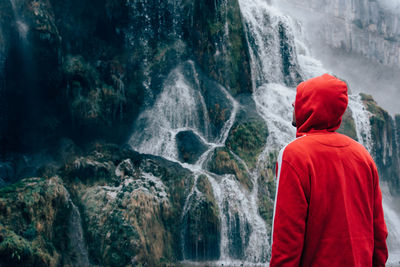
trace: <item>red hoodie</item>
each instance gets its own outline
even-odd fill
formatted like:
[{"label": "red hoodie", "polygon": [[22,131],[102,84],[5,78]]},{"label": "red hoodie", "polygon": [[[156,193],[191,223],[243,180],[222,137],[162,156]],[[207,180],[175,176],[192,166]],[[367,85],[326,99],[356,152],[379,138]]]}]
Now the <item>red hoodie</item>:
[{"label": "red hoodie", "polygon": [[295,112],[297,127],[297,139],[281,150],[277,164],[277,185],[273,225],[272,254],[270,266],[319,266],[339,267],[360,266],[384,266],[389,255],[386,244],[387,230],[384,220],[382,205],[382,198],[377,169],[371,156],[362,145],[348,137],[335,132],[339,127],[348,103],[347,88],[346,83],[326,74],[301,83],[298,87],[295,104]]}]

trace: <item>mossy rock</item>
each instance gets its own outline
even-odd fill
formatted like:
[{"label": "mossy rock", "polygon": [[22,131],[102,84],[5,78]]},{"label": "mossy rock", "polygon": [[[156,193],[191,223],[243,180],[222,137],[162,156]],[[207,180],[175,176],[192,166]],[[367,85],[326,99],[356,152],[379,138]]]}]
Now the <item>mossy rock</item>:
[{"label": "mossy rock", "polygon": [[45,248],[41,247],[39,242],[33,242],[24,238],[0,224],[0,265],[3,266],[58,266],[59,258],[59,253],[52,253],[48,252]]},{"label": "mossy rock", "polygon": [[378,106],[371,95],[363,94],[361,93],[360,95],[364,105],[371,114],[370,118],[371,132],[373,144],[373,148],[372,155],[375,161],[381,178],[390,182],[390,190],[394,193],[400,192],[400,179],[399,175],[400,169],[397,163],[399,159],[397,151],[396,127],[396,125],[392,118],[387,111]]},{"label": "mossy rock", "polygon": [[207,150],[208,146],[204,144],[200,138],[192,131],[180,131],[176,136],[176,141],[179,155],[179,159],[183,162],[194,164],[206,150]]},{"label": "mossy rock", "polygon": [[65,251],[58,249],[60,243],[69,242],[66,240],[62,240],[56,229],[66,223],[69,219],[64,217],[64,220],[58,220],[59,216],[68,214],[68,193],[59,177],[53,177],[49,179],[39,178],[27,178],[13,184],[0,189],[0,222],[0,265],[9,266],[59,266],[63,260]]},{"label": "mossy rock", "polygon": [[190,40],[196,60],[208,75],[222,84],[231,91],[232,95],[237,95],[241,93],[248,93],[252,91],[252,83],[250,65],[250,56],[248,50],[239,4],[237,0],[231,0],[226,2],[218,1],[209,1],[195,0],[193,4],[192,22],[187,25],[194,25],[188,29]]},{"label": "mossy rock", "polygon": [[157,266],[162,257],[170,259],[173,258],[171,245],[172,243],[172,236],[165,226],[164,223],[171,214],[171,207],[168,198],[162,193],[159,198],[156,192],[151,191],[152,184],[145,182],[147,190],[140,187],[143,183],[139,180],[131,178],[126,178],[125,183],[118,187],[112,186],[94,186],[87,188],[79,193],[82,207],[84,220],[86,227],[89,249],[95,263],[100,265],[109,266],[125,266],[132,263],[153,266]]},{"label": "mossy rock", "polygon": [[210,171],[220,175],[227,174],[233,174],[242,185],[250,191],[253,189],[253,184],[250,176],[247,172],[245,167],[242,163],[237,160],[227,148],[216,148],[212,157],[208,164],[208,168]]},{"label": "mossy rock", "polygon": [[[66,163],[60,172],[68,186],[72,197],[80,210],[91,263],[96,265],[113,266],[125,266],[129,264],[136,266],[161,266],[170,264],[182,258],[181,239],[181,221],[175,219],[181,217],[183,206],[193,184],[193,175],[191,171],[183,168],[178,164],[156,156],[139,154],[126,146],[121,147],[108,143],[97,141],[87,147],[85,151]],[[147,177],[154,177],[150,181]]]},{"label": "mossy rock", "polygon": [[270,232],[271,230],[274,208],[274,203],[276,186],[275,173],[276,163],[278,152],[276,151],[269,154],[267,159],[258,178],[259,179],[258,192],[258,207],[260,215],[264,220]]},{"label": "mossy rock", "polygon": [[258,120],[254,120],[246,122],[236,122],[231,129],[228,137],[226,141],[226,146],[230,149],[237,155],[246,162],[247,166],[251,169],[254,169],[256,165],[258,157],[265,145],[268,136],[268,132],[267,127],[264,121]]},{"label": "mossy rock", "polygon": [[351,110],[348,108],[342,117],[342,122],[339,129],[336,131],[338,132],[348,136],[357,141],[358,141],[356,129],[354,119],[353,119]]},{"label": "mossy rock", "polygon": [[189,199],[189,208],[183,219],[184,231],[183,229],[184,243],[184,258],[187,260],[193,260],[197,261],[206,260],[217,260],[220,256],[220,245],[221,225],[218,206],[217,205],[213,193],[212,187],[206,176],[202,175],[197,180],[196,189]]}]

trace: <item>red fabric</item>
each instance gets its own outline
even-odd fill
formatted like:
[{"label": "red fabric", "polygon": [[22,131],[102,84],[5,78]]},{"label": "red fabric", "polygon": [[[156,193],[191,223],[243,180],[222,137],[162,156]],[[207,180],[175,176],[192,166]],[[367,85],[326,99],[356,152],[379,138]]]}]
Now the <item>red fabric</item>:
[{"label": "red fabric", "polygon": [[370,155],[362,145],[348,137],[333,131],[339,128],[342,116],[347,106],[348,101],[346,84],[332,76],[326,74],[302,83],[298,86],[295,104],[295,110],[297,126],[297,136],[302,136],[285,147],[277,168],[278,184],[275,204],[271,266],[341,266],[384,266],[388,256],[386,243],[387,231],[383,216],[382,199],[376,166]]}]

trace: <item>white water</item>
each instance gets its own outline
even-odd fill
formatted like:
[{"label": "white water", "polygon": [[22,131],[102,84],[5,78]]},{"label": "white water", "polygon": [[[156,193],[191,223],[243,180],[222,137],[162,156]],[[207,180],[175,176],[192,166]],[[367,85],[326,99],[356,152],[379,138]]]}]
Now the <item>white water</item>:
[{"label": "white water", "polygon": [[207,143],[205,139],[209,136],[208,123],[208,112],[204,105],[204,101],[199,88],[193,88],[189,82],[183,75],[182,64],[171,72],[165,82],[163,91],[157,99],[152,108],[146,110],[137,118],[135,129],[141,129],[135,131],[129,141],[130,145],[138,151],[144,153],[162,156],[171,160],[178,159],[178,154],[175,139],[176,134],[181,131],[187,130],[191,130]]},{"label": "white water", "polygon": [[366,109],[362,102],[360,95],[350,95],[349,98],[349,107],[352,113],[352,116],[354,120],[356,128],[357,136],[358,141],[372,154],[372,143],[371,128],[369,120],[370,114]]},{"label": "white water", "polygon": [[89,255],[87,249],[86,243],[84,237],[84,231],[83,233],[81,218],[79,210],[75,205],[69,195],[67,195],[67,200],[71,208],[71,211],[68,222],[68,229],[67,236],[68,234],[69,247],[70,251],[69,254],[71,262],[70,261],[71,266],[76,267],[86,267],[90,266],[89,261]]},{"label": "white water", "polygon": [[[254,189],[250,194],[237,180],[234,175],[216,175],[204,169],[207,161],[216,147],[223,147],[232,126],[235,120],[239,105],[233,97],[223,87],[219,88],[230,102],[232,107],[229,119],[225,123],[216,138],[212,137],[209,131],[209,119],[206,104],[200,90],[198,76],[193,62],[189,61],[196,83],[190,83],[185,76],[183,66],[189,66],[185,63],[179,66],[172,71],[165,82],[163,90],[156,100],[153,106],[139,115],[135,129],[141,129],[134,132],[129,142],[131,146],[140,152],[162,156],[172,161],[180,163],[184,167],[190,169],[195,175],[195,186],[198,177],[203,174],[207,176],[212,186],[215,199],[220,211],[221,229],[220,260],[214,264],[226,264],[230,265],[236,262],[247,265],[253,265],[258,262],[266,262],[269,246],[268,241],[267,226],[258,213],[257,196],[257,184],[256,175],[252,175]],[[175,138],[176,134],[184,130],[190,130],[197,134],[203,142],[209,146],[208,150],[202,154],[195,164],[181,163],[179,162]],[[194,195],[201,197],[201,192],[194,186],[188,196],[184,205],[181,220],[191,208]],[[234,235],[241,240],[243,244],[237,244],[232,241],[232,233],[237,227],[241,230]],[[185,261],[185,255],[183,248],[186,244],[182,243],[183,256]],[[239,255],[235,251],[235,247],[239,247]],[[188,264],[195,264],[194,262],[184,261]],[[183,231],[182,231],[182,239],[184,243]]]},{"label": "white water", "polygon": [[[306,79],[317,76],[327,72],[319,61],[312,58],[302,35],[301,25],[289,17],[284,15],[277,9],[270,5],[265,0],[239,0],[240,6],[247,28],[250,32],[247,33],[251,55],[251,65],[253,80],[258,82],[254,86],[253,98],[256,104],[257,111],[265,120],[267,124],[269,132],[266,149],[262,154],[267,154],[267,151],[279,150],[284,146],[295,138],[296,129],[291,125],[293,109],[292,104],[295,99],[296,89],[285,86],[281,63],[278,24],[286,25],[289,35],[294,38],[293,43],[294,47],[292,56],[294,62],[298,62],[301,68],[300,72],[305,80]],[[251,40],[254,40],[253,45]]]},{"label": "white water", "polygon": [[389,235],[388,233],[387,243],[389,251],[389,257],[387,262],[387,266],[400,266],[400,220],[399,211],[400,211],[399,207],[400,197],[393,197],[390,192],[389,187],[385,182],[381,182],[381,187],[383,198],[383,205],[385,220],[388,229]]},{"label": "white water", "polygon": [[[276,9],[270,6],[266,1],[258,0],[239,0],[243,16],[249,31],[248,36],[252,66],[253,81],[256,81],[253,96],[256,103],[258,113],[265,119],[269,130],[267,145],[259,159],[267,162],[269,153],[278,151],[285,145],[295,138],[295,128],[291,126],[292,112],[291,104],[295,98],[295,89],[284,85],[283,77],[278,66],[280,64],[277,52],[276,25],[283,21],[292,32],[297,53],[292,56],[297,58],[304,80],[327,72],[319,61],[313,58],[307,47],[305,38],[302,33],[301,23],[297,22],[283,15]],[[383,199],[384,212],[389,231],[389,255],[388,266],[400,266],[400,222],[398,214],[399,210],[395,211],[392,208],[395,203],[390,203],[389,198],[390,194],[384,190]],[[349,95],[349,107],[355,122],[359,142],[365,146],[372,153],[372,144],[371,129],[369,119],[370,114],[363,104],[359,95]],[[271,40],[276,43],[271,44]]]},{"label": "white water", "polygon": [[[319,61],[313,58],[303,37],[301,24],[286,16],[263,0],[239,0],[240,6],[247,32],[247,39],[250,50],[252,76],[254,88],[253,98],[256,104],[257,111],[266,121],[269,132],[267,144],[260,157],[256,168],[251,175],[254,188],[250,193],[239,183],[233,175],[217,175],[207,172],[205,166],[215,148],[223,146],[235,119],[239,106],[225,89],[221,88],[233,106],[230,117],[216,138],[211,137],[209,126],[209,119],[205,102],[199,88],[199,82],[194,63],[190,61],[196,82],[192,83],[185,76],[181,65],[174,69],[165,82],[163,90],[156,100],[153,106],[142,112],[137,121],[136,129],[129,142],[139,152],[162,156],[172,161],[179,162],[175,139],[177,133],[184,130],[191,130],[210,148],[193,164],[179,163],[194,172],[196,185],[198,175],[205,174],[212,185],[214,195],[221,215],[221,229],[220,260],[207,264],[219,266],[257,266],[266,262],[270,248],[267,227],[258,213],[257,196],[259,170],[268,159],[268,155],[277,151],[295,138],[295,128],[291,126],[292,114],[292,103],[295,97],[295,89],[285,86],[280,47],[278,25],[284,25],[294,45],[291,61],[298,63],[303,79],[307,79],[327,72]],[[359,96],[350,96],[349,103],[356,125],[359,142],[365,145],[370,152],[372,143],[369,122],[369,115],[363,106]],[[399,225],[395,215],[384,202],[385,214],[390,232]],[[186,200],[181,220],[191,207],[191,199],[194,194],[202,196],[194,185]],[[239,227],[239,239],[242,244],[233,244],[231,231]],[[234,245],[241,248],[239,258],[236,252],[232,252]],[[397,260],[396,251],[391,248],[391,259]],[[196,262],[184,261],[186,265],[197,266]],[[398,240],[395,230],[394,239]],[[238,220],[231,220],[236,216]]]}]

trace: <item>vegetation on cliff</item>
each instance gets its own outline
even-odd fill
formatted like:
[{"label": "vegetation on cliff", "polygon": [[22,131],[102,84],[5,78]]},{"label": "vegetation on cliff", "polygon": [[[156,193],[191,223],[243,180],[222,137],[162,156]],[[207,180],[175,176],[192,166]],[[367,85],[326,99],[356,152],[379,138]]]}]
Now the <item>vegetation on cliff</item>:
[{"label": "vegetation on cliff", "polygon": [[381,179],[389,181],[391,190],[394,192],[400,192],[399,160],[400,160],[398,152],[400,147],[399,144],[399,139],[396,138],[396,134],[398,127],[390,116],[387,111],[378,106],[374,99],[369,95],[361,93],[361,98],[368,111],[371,113],[370,119],[371,131],[373,146],[372,156],[374,157]]},{"label": "vegetation on cliff", "polygon": [[262,150],[265,145],[268,134],[267,127],[263,121],[251,120],[253,121],[235,123],[230,131],[229,135],[226,142],[226,146],[242,159],[244,160],[250,169],[252,169],[256,166],[257,159]]}]

